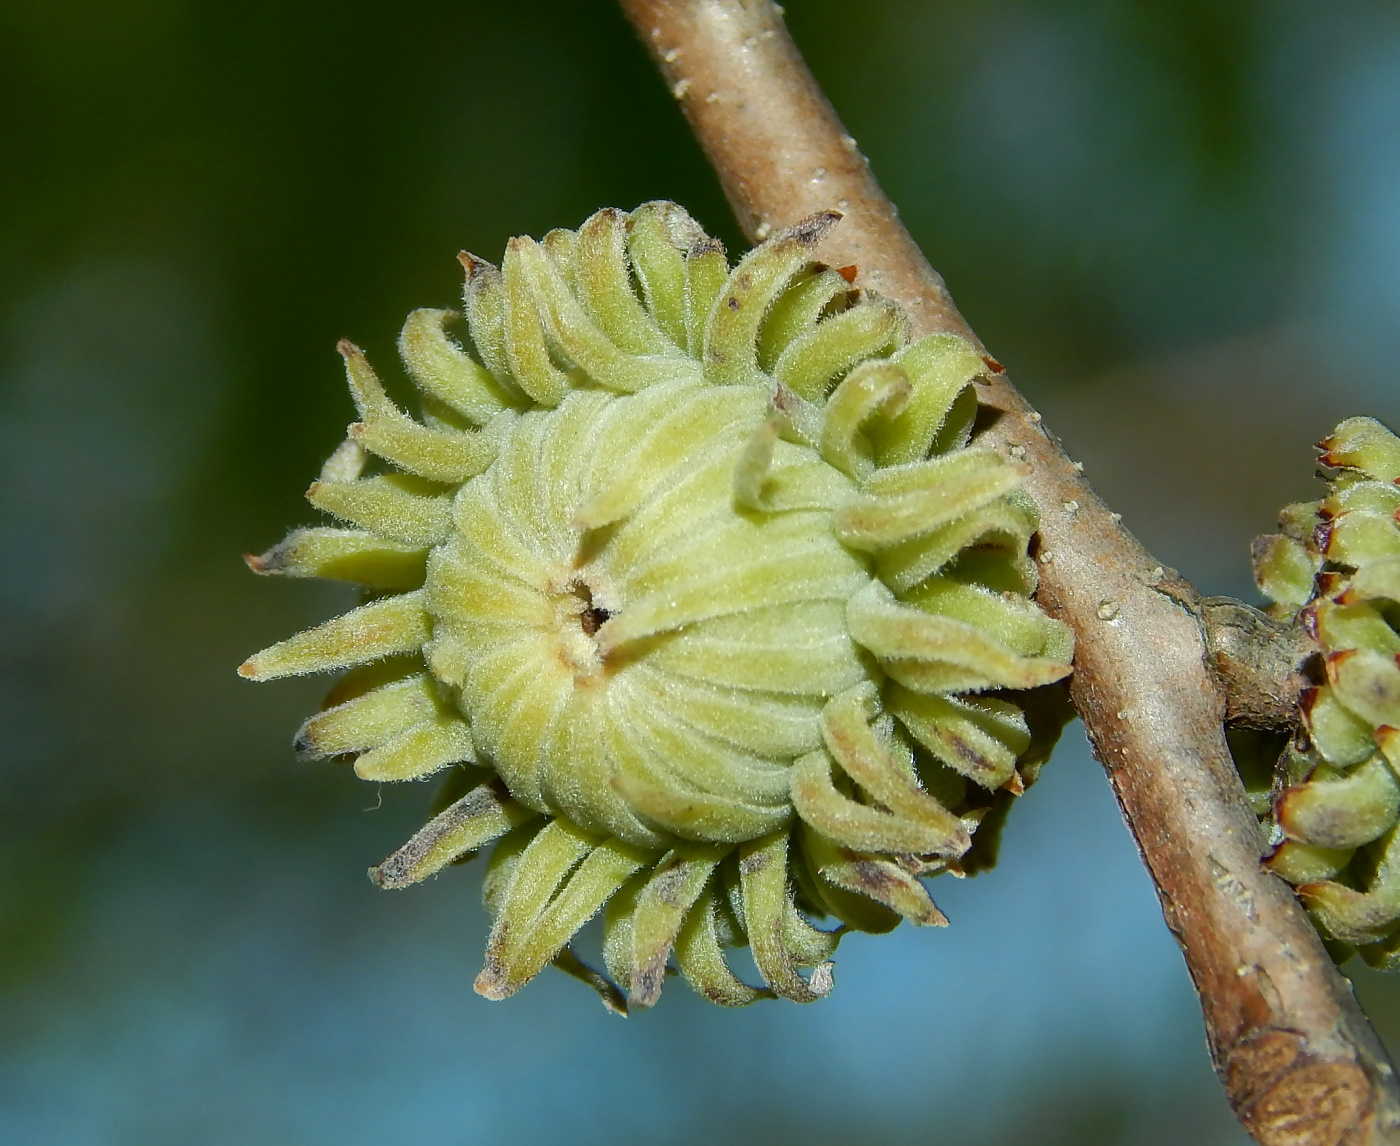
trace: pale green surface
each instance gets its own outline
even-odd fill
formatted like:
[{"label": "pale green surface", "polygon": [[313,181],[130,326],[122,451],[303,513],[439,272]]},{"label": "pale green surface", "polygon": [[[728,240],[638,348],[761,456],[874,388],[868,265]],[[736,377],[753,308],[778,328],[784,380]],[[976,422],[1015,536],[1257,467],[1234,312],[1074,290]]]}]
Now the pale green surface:
[{"label": "pale green surface", "polygon": [[[1062,691],[1021,713],[1016,691],[1050,685],[1068,675],[1073,645],[1068,629],[1031,603],[1035,569],[1026,549],[1035,520],[1019,487],[1025,469],[986,449],[968,448],[971,383],[989,368],[968,343],[941,335],[908,346],[902,310],[853,290],[832,297],[811,251],[837,219],[821,215],[765,240],[716,283],[715,242],[675,203],[652,202],[629,214],[604,208],[574,230],[509,240],[501,270],[475,256],[466,259],[466,351],[445,332],[446,311],[414,311],[398,344],[425,408],[422,422],[397,407],[357,346],[339,344],[359,417],[309,493],[312,503],[365,530],[300,530],[249,565],[257,573],[303,576],[327,565],[336,578],[383,589],[386,561],[423,578],[253,656],[238,671],[254,681],[351,668],[297,743],[312,758],[356,753],[355,774],[370,781],[420,780],[452,767],[437,802],[445,809],[372,875],[395,888],[430,876],[515,828],[487,896],[495,919],[477,992],[507,998],[552,962],[596,988],[610,1010],[625,1010],[620,989],[638,982],[640,1007],[655,1005],[669,950],[703,996],[732,1005],[757,999],[724,969],[711,928],[714,898],[731,904],[724,945],[749,947],[768,994],[811,1003],[832,989],[831,955],[844,928],[886,932],[899,920],[946,926],[919,877],[989,868],[1010,802],[1034,781],[1069,712]],[[725,844],[661,929],[632,919],[647,903],[671,901],[677,847]],[[606,905],[605,960],[618,984],[581,962],[571,940]],[[966,715],[980,706],[1003,717],[974,727]],[[991,829],[972,856],[972,834],[985,818]],[[427,544],[426,566],[403,563]],[[879,580],[893,554],[891,587]]]}]

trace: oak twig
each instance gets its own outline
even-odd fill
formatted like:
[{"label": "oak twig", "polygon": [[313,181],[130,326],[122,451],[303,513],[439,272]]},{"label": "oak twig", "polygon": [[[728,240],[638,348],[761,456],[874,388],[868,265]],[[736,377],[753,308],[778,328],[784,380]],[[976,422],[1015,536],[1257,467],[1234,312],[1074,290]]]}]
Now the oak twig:
[{"label": "oak twig", "polygon": [[[1259,865],[1265,846],[1222,735],[1227,699],[1206,641],[1202,603],[1192,586],[1156,561],[1118,521],[998,366],[978,395],[994,416],[982,439],[1033,467],[1026,487],[1040,507],[1041,605],[1073,627],[1077,641],[1072,696],[1157,888],[1166,922],[1179,942],[1201,1001],[1210,1051],[1235,1112],[1263,1146],[1355,1146],[1400,1141],[1400,1089],[1388,1057],[1288,886]],[[712,162],[744,230],[754,240],[821,209],[838,208],[845,219],[821,248],[825,262],[860,267],[859,283],[897,300],[909,311],[914,336],[947,330],[976,341],[940,278],[920,253],[805,65],[771,0],[620,0]]]}]

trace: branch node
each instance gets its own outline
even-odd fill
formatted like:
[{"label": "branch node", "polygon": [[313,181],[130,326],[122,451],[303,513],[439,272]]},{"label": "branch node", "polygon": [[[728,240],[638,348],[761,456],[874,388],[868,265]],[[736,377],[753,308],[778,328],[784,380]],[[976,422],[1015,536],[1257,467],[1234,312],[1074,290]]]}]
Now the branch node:
[{"label": "branch node", "polygon": [[1261,730],[1290,731],[1297,726],[1299,696],[1308,683],[1305,665],[1318,651],[1315,643],[1299,624],[1286,624],[1230,597],[1212,597],[1204,599],[1202,610],[1212,668],[1225,693],[1227,725]]}]

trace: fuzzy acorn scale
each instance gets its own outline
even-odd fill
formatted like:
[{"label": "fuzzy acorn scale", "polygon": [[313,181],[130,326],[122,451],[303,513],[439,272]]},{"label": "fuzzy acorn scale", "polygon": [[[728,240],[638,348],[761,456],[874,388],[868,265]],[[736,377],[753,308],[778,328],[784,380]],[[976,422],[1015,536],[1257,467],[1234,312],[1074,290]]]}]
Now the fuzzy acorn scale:
[{"label": "fuzzy acorn scale", "polygon": [[[404,888],[494,843],[483,892],[494,922],[477,991],[504,999],[551,963],[592,985],[618,1011],[652,1006],[672,963],[706,999],[733,1006],[771,995],[810,1002],[831,990],[831,955],[843,931],[946,924],[921,877],[988,867],[1007,806],[1034,778],[1068,715],[1055,683],[1070,672],[1072,635],[1030,601],[1036,574],[1026,550],[1037,521],[1017,464],[969,443],[976,404],[971,383],[990,368],[972,344],[945,334],[909,343],[903,311],[813,260],[813,249],[840,216],[821,213],[771,237],[730,269],[724,251],[678,205],[657,201],[629,213],[603,209],[577,229],[510,241],[501,268],[463,254],[468,352],[447,334],[448,310],[410,314],[398,345],[423,407],[420,420],[400,410],[354,345],[340,344],[359,417],[307,496],[342,525],[299,529],[250,564],[258,573],[352,581],[367,592],[361,607],[254,655],[238,671],[253,680],[348,669],[296,740],[304,757],[350,757],[364,780],[407,782],[446,772],[433,819],[370,875],[381,887]],[[570,941],[601,910],[607,975],[581,962]],[[733,975],[722,949],[747,944],[765,985],[752,987]]]},{"label": "fuzzy acorn scale", "polygon": [[1318,681],[1301,695],[1301,734],[1282,752],[1270,792],[1259,805],[1276,838],[1268,866],[1292,883],[1339,960],[1358,950],[1368,963],[1385,970],[1400,970],[1400,653],[1400,439],[1373,418],[1351,418],[1320,444],[1320,462],[1329,475],[1329,494],[1321,502],[1287,506],[1280,515],[1281,533],[1258,538],[1254,545],[1255,580],[1281,619],[1297,618],[1320,650]]}]

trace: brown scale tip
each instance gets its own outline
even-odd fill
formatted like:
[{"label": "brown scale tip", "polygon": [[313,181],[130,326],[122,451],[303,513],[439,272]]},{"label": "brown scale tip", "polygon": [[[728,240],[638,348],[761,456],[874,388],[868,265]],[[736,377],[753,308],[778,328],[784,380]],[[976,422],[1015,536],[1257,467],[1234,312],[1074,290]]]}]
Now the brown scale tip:
[{"label": "brown scale tip", "polygon": [[633,969],[631,977],[628,1001],[629,1010],[645,1010],[651,1008],[659,1001],[665,976],[665,956],[663,952],[660,958],[649,959],[646,963]]},{"label": "brown scale tip", "polygon": [[337,351],[343,358],[348,359],[354,357],[363,357],[363,351],[355,344],[347,339],[340,339],[337,343]]},{"label": "brown scale tip", "polygon": [[836,268],[836,272],[849,284],[853,284],[858,275],[859,271],[858,265],[852,264],[847,266]]},{"label": "brown scale tip", "polygon": [[1312,539],[1313,546],[1318,552],[1326,554],[1329,548],[1333,530],[1333,523],[1329,521],[1324,521],[1315,528]]},{"label": "brown scale tip", "polygon": [[240,665],[237,670],[238,675],[246,679],[256,679],[258,674],[256,663],[256,657],[247,660]]},{"label": "brown scale tip", "polygon": [[476,993],[492,1001],[500,1001],[511,996],[514,991],[503,969],[492,960],[488,954],[487,964],[474,980],[473,988]]},{"label": "brown scale tip", "polygon": [[1306,717],[1311,713],[1317,702],[1321,692],[1320,688],[1316,686],[1307,686],[1300,691],[1298,705],[1302,714]]},{"label": "brown scale tip", "polygon": [[457,254],[457,259],[464,269],[469,283],[479,276],[495,270],[495,266],[488,261],[465,251],[461,251]]},{"label": "brown scale tip", "polygon": [[396,890],[406,888],[416,882],[412,876],[411,865],[407,859],[401,857],[396,853],[379,865],[367,869],[367,874],[372,883],[378,888],[384,890]]},{"label": "brown scale tip", "polygon": [[1310,638],[1315,642],[1319,639],[1319,628],[1315,604],[1308,604],[1298,614],[1299,622]]},{"label": "brown scale tip", "polygon": [[1318,596],[1329,597],[1336,593],[1337,588],[1345,582],[1345,578],[1340,574],[1333,571],[1326,571],[1318,574],[1315,583]]},{"label": "brown scale tip", "polygon": [[250,553],[244,553],[243,559],[248,568],[258,574],[265,574],[268,570],[268,563],[262,555]]},{"label": "brown scale tip", "polygon": [[1005,366],[999,361],[988,355],[983,355],[982,360],[987,367],[995,374],[1001,374],[1005,372]]}]

